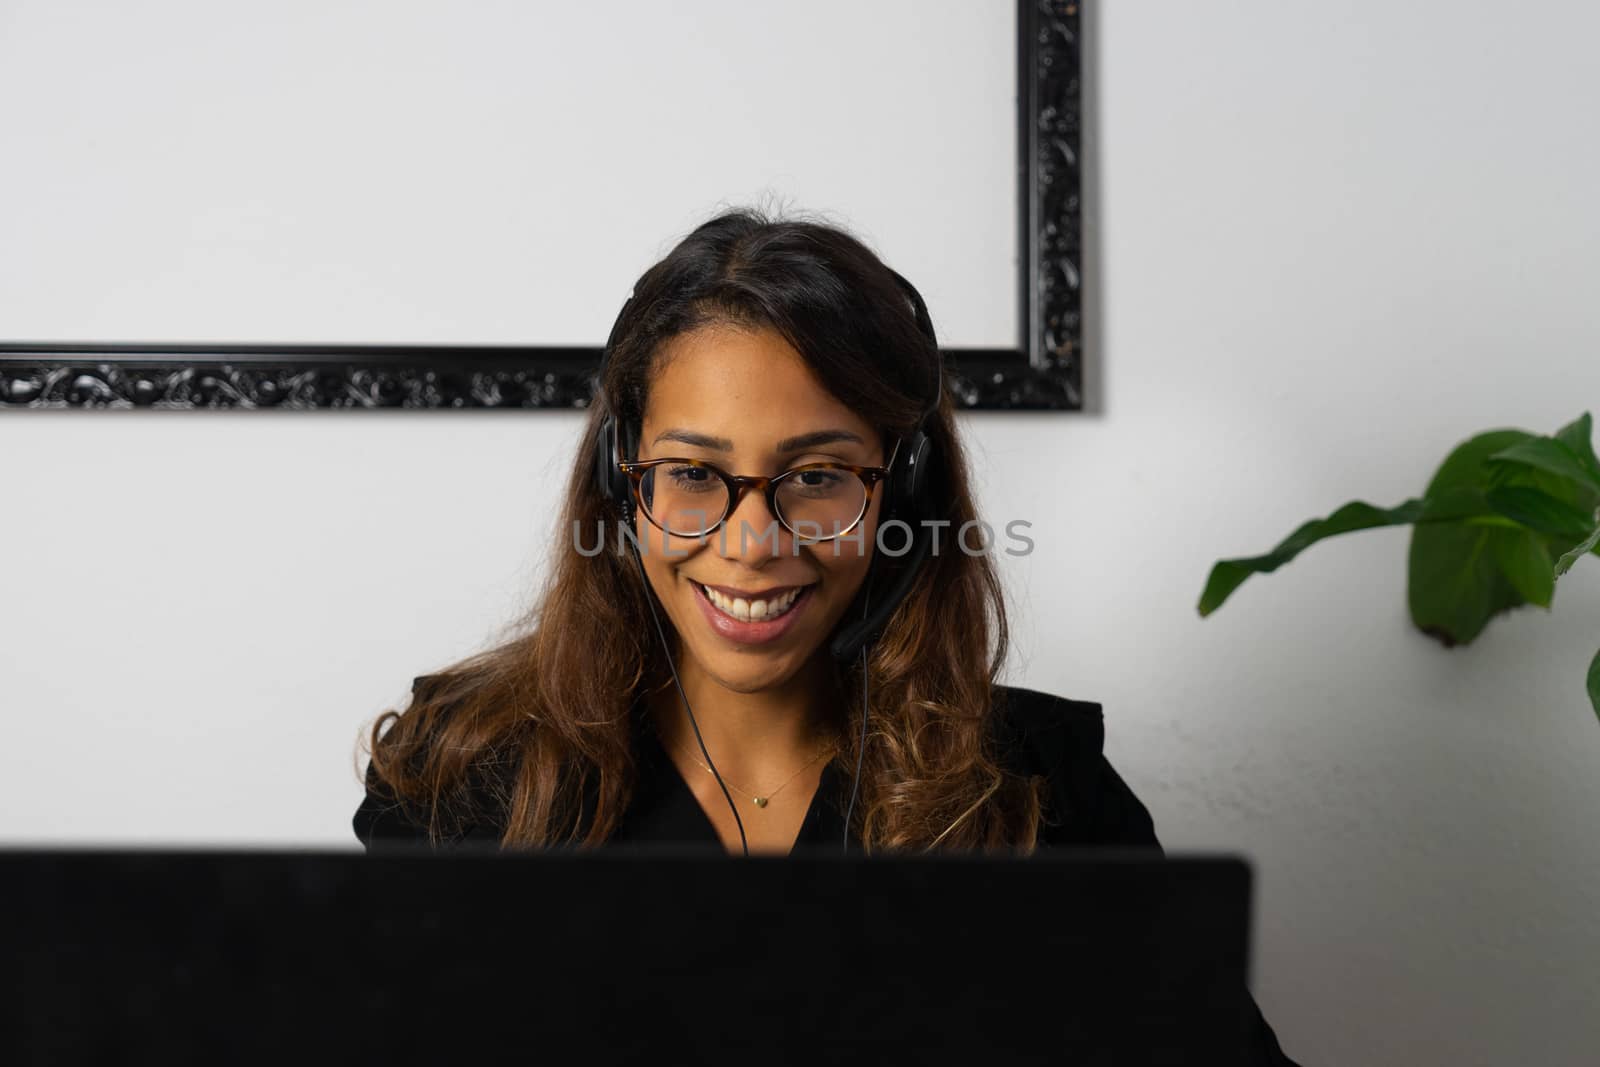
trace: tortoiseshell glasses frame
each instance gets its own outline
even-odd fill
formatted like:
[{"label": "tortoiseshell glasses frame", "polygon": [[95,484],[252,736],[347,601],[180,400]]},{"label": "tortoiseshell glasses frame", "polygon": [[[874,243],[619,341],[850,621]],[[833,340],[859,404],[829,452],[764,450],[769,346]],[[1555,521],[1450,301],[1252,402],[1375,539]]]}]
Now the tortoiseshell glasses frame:
[{"label": "tortoiseshell glasses frame", "polygon": [[[674,536],[703,537],[715,532],[739,506],[746,490],[753,489],[764,494],[769,511],[787,531],[807,543],[833,541],[848,534],[858,526],[870,508],[877,486],[888,478],[900,447],[898,439],[886,466],[856,465],[830,461],[801,464],[770,477],[734,475],[705,460],[682,457],[664,457],[641,461],[619,461],[616,466],[629,477],[632,493],[642,515],[656,528]],[[644,499],[643,480],[650,471],[668,464],[704,469],[722,481],[726,489],[726,503],[721,515],[702,529],[684,532],[663,526],[651,513]],[[820,470],[847,472],[860,480],[863,489],[861,507],[849,523],[832,534],[821,536],[797,530],[784,515],[777,494],[783,484],[808,472]]]}]

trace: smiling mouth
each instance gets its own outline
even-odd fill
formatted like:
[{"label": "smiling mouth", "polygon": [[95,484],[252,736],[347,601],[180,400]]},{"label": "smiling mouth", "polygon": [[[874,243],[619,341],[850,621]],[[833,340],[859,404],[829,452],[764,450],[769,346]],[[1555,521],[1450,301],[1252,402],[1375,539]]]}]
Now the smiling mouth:
[{"label": "smiling mouth", "polygon": [[793,610],[796,604],[816,583],[791,588],[786,591],[764,599],[750,599],[733,597],[691,579],[692,583],[716,610],[737,622],[752,623],[769,622],[784,616]]}]

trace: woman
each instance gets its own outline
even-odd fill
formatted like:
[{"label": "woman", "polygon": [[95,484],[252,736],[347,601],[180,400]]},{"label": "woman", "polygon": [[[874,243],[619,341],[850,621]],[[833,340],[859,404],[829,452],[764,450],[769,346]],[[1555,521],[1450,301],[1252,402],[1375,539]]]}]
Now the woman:
[{"label": "woman", "polygon": [[[590,418],[570,469],[551,574],[525,636],[417,682],[406,713],[386,712],[371,728],[368,791],[354,824],[369,849],[391,840],[493,840],[508,848],[637,841],[704,842],[737,851],[788,852],[823,845],[864,850],[1011,851],[1094,844],[1159,848],[1148,812],[1103,757],[1100,706],[995,683],[1008,645],[1003,597],[989,545],[973,534],[977,515],[931,322],[918,293],[855,238],[830,226],[733,211],[704,223],[640,278],[611,333]],[[1278,1047],[1263,1021],[1263,1049]],[[944,547],[929,545],[936,522]]]}]

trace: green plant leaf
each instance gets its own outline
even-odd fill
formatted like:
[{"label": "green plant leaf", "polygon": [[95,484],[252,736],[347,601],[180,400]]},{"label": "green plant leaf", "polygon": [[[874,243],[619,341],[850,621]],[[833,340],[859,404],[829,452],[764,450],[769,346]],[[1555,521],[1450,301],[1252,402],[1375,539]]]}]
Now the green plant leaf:
[{"label": "green plant leaf", "polygon": [[1474,516],[1493,515],[1492,510],[1482,492],[1469,487],[1441,492],[1436,498],[1408,500],[1390,509],[1381,509],[1359,500],[1348,503],[1325,518],[1304,523],[1266,555],[1218,561],[1212,569],[1198,606],[1199,613],[1203,618],[1222,605],[1235,589],[1252,574],[1272,572],[1318,541],[1344,533],[1385,526],[1451,522]]},{"label": "green plant leaf", "polygon": [[1587,676],[1587,691],[1593,707],[1597,715],[1600,716],[1600,652],[1598,652],[1590,665]]},{"label": "green plant leaf", "polygon": [[1566,537],[1584,538],[1596,522],[1588,513],[1567,501],[1536,488],[1522,485],[1506,485],[1487,490],[1485,497],[1494,511],[1522,525],[1541,532]]},{"label": "green plant leaf", "polygon": [[1576,451],[1563,442],[1554,438],[1535,437],[1517,443],[1488,457],[1489,463],[1505,463],[1534,468],[1600,491],[1600,474],[1590,469]]},{"label": "green plant leaf", "polygon": [[[1515,546],[1498,547],[1497,540],[1526,537],[1526,530],[1517,525],[1487,525],[1470,517],[1459,522],[1445,521],[1413,526],[1408,556],[1407,604],[1414,626],[1449,647],[1474,640],[1494,615],[1527,602],[1501,571],[1498,560]],[[1485,432],[1463,442],[1450,452],[1428,485],[1426,497],[1480,490],[1492,481],[1488,457],[1536,438],[1525,431],[1510,429]],[[1538,487],[1561,499],[1573,492],[1572,487],[1545,473],[1508,466],[1501,473],[1535,481]]]},{"label": "green plant leaf", "polygon": [[[1511,464],[1490,464],[1493,470],[1506,475],[1508,482],[1503,488],[1514,493],[1527,489],[1532,489],[1563,502],[1587,516],[1582,530],[1574,528],[1565,532],[1558,531],[1552,523],[1545,523],[1540,531],[1546,535],[1547,547],[1552,557],[1563,557],[1580,545],[1587,544],[1587,548],[1580,549],[1564,567],[1558,561],[1555,572],[1558,579],[1585,550],[1600,556],[1600,544],[1589,538],[1595,525],[1600,523],[1600,489],[1534,467]],[[1582,430],[1589,421],[1586,414],[1574,424],[1560,431],[1571,436],[1574,426]],[[1590,449],[1584,448],[1579,455],[1580,461],[1586,463]],[[1530,521],[1528,525],[1539,528],[1539,524]],[[1497,491],[1491,489],[1488,495],[1493,496]]]},{"label": "green plant leaf", "polygon": [[1469,526],[1465,524],[1442,524],[1413,529],[1412,549],[1408,563],[1408,605],[1414,626],[1449,647],[1474,641],[1494,616],[1528,603],[1502,571],[1498,560],[1513,549],[1498,542],[1519,540],[1527,535],[1527,530]]},{"label": "green plant leaf", "polygon": [[1549,609],[1553,597],[1555,578],[1553,565],[1543,540],[1534,531],[1522,530],[1517,533],[1489,537],[1489,546],[1500,571],[1524,601]]},{"label": "green plant leaf", "polygon": [[1590,413],[1586,412],[1553,435],[1577,455],[1582,465],[1592,473],[1596,482],[1600,484],[1600,458],[1597,458],[1592,442],[1592,421]]},{"label": "green plant leaf", "polygon": [[1590,552],[1600,552],[1600,512],[1596,512],[1595,521],[1595,526],[1581,542],[1561,555],[1554,568],[1554,577],[1559,578],[1567,572],[1580,556]]}]

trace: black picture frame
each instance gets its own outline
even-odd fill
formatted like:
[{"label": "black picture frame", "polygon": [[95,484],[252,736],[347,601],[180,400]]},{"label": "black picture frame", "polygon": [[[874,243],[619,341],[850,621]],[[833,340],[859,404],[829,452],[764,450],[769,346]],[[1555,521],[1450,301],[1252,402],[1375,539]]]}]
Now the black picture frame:
[{"label": "black picture frame", "polygon": [[[581,408],[588,404],[601,347],[503,346],[414,346],[0,342],[0,409],[500,409]],[[969,409],[1082,410],[1082,352],[1081,85],[1080,2],[1017,0],[1018,345],[1014,348],[946,348],[957,405]]]}]

